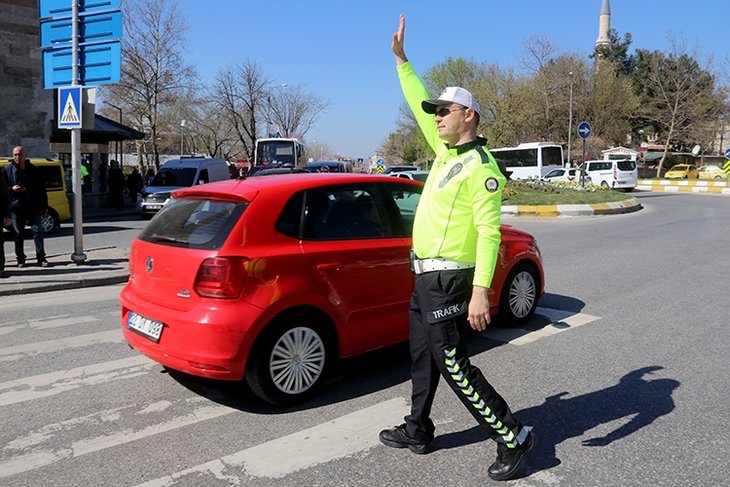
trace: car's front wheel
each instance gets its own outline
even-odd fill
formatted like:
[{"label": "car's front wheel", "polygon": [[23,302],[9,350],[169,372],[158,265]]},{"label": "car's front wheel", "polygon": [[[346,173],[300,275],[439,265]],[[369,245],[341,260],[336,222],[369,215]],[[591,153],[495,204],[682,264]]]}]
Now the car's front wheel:
[{"label": "car's front wheel", "polygon": [[500,298],[499,313],[496,318],[499,324],[506,326],[515,326],[527,323],[536,310],[540,286],[538,273],[533,266],[525,262],[516,265],[509,274],[504,284]]},{"label": "car's front wheel", "polygon": [[310,397],[321,384],[325,371],[332,357],[327,342],[327,336],[322,327],[306,319],[290,319],[271,324],[271,329],[266,329],[254,347],[253,356],[246,374],[246,381],[254,394],[271,403],[283,406],[299,403]]}]

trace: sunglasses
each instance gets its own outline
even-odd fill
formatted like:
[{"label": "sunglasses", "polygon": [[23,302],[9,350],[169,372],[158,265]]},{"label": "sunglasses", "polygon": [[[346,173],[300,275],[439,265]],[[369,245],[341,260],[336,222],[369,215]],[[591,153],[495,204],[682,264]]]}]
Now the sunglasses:
[{"label": "sunglasses", "polygon": [[467,110],[468,108],[464,107],[454,108],[443,107],[438,109],[433,113],[437,116],[438,116],[442,118],[448,116],[451,112]]}]

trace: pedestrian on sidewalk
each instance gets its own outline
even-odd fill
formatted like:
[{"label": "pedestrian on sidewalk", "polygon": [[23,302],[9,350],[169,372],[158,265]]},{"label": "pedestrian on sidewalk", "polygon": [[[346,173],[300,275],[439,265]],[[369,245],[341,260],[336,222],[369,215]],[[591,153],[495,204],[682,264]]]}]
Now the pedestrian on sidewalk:
[{"label": "pedestrian on sidewalk", "polygon": [[410,339],[412,391],[410,412],[403,425],[381,431],[380,441],[389,447],[406,448],[417,454],[428,453],[436,429],[429,415],[441,375],[490,439],[497,441],[497,458],[486,471],[493,480],[505,480],[515,477],[524,457],[535,446],[534,434],[514,417],[507,403],[487,380],[479,368],[473,365],[465,348],[469,329],[482,332],[491,321],[488,291],[494,273],[500,242],[501,197],[506,180],[496,161],[486,148],[486,140],[477,137],[481,111],[479,103],[469,91],[461,87],[446,87],[437,99],[431,99],[407,58],[404,50],[405,18],[401,14],[397,32],[393,35],[392,44],[402,91],[424,137],[436,155],[417,206],[413,230],[413,267],[415,275],[415,287],[410,303]]},{"label": "pedestrian on sidewalk", "polygon": [[125,184],[125,181],[123,173],[117,161],[111,159],[108,174],[108,206],[121,210],[124,206],[124,197],[123,192]]},{"label": "pedestrian on sidewalk", "polygon": [[138,193],[142,190],[144,186],[144,182],[142,177],[138,169],[134,168],[127,178],[127,185],[128,191],[133,207],[136,206],[136,202]]},{"label": "pedestrian on sidewalk", "polygon": [[5,269],[4,237],[4,231],[5,227],[9,227],[11,224],[10,202],[8,189],[4,177],[0,177],[0,216],[2,219],[2,228],[0,228],[0,278],[4,278],[9,277]]},{"label": "pedestrian on sidewalk", "polygon": [[42,267],[49,267],[44,248],[44,235],[42,218],[48,211],[48,201],[44,179],[40,170],[27,159],[27,151],[21,146],[16,146],[13,150],[13,161],[3,169],[3,176],[10,193],[11,221],[14,232],[15,246],[15,253],[17,260],[17,266],[23,268],[26,264],[26,256],[24,252],[24,233],[26,222],[30,224],[34,242],[37,262]]}]

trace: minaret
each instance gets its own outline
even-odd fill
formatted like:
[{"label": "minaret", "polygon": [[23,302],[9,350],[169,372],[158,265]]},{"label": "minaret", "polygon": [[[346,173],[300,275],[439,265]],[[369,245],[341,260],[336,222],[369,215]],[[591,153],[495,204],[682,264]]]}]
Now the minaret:
[{"label": "minaret", "polygon": [[596,47],[610,44],[609,34],[610,26],[610,7],[609,0],[602,0],[600,15],[599,20],[599,33],[598,38],[596,42]]}]

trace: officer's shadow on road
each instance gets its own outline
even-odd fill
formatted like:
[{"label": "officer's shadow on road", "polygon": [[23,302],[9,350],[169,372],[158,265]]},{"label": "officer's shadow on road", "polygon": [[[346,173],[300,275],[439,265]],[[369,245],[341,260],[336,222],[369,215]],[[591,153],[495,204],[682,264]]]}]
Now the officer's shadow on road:
[{"label": "officer's shadow on road", "polygon": [[[656,419],[671,412],[675,408],[672,393],[681,384],[674,379],[664,378],[651,379],[644,377],[664,368],[656,365],[641,368],[628,373],[622,377],[617,384],[600,390],[569,398],[569,392],[563,392],[547,397],[542,404],[514,413],[524,424],[533,425],[538,441],[536,449],[526,458],[531,470],[525,471],[525,475],[553,467],[562,463],[556,456],[556,446],[569,439],[582,436],[596,428],[621,419],[626,420],[617,428],[600,436],[592,436],[581,441],[584,447],[601,447],[625,437],[652,423]],[[459,447],[484,440],[484,427],[474,427],[467,430],[447,434],[437,437],[434,442],[434,450]]]}]

